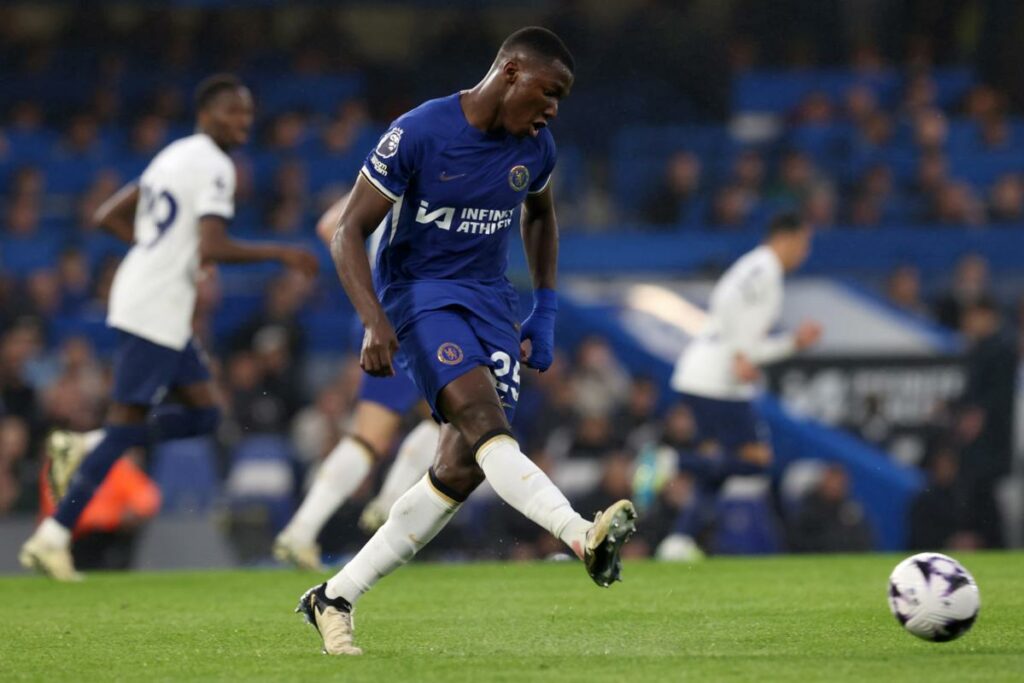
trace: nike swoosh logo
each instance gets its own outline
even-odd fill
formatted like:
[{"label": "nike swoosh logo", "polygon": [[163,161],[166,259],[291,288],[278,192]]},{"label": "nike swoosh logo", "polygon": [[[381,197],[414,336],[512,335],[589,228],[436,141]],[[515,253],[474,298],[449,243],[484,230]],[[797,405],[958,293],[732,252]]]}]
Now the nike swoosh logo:
[{"label": "nike swoosh logo", "polygon": [[439,180],[442,182],[446,182],[450,181],[467,176],[469,173],[465,173],[454,175],[448,175],[446,172],[442,171],[439,176]]},{"label": "nike swoosh logo", "polygon": [[521,477],[522,480],[525,481],[539,473],[539,470],[534,470]]}]

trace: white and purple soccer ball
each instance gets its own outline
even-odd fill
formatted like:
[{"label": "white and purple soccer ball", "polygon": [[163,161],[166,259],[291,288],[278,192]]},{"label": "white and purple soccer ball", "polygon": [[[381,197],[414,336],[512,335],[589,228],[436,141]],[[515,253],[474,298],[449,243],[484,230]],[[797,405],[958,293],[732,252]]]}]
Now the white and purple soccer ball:
[{"label": "white and purple soccer ball", "polygon": [[958,562],[952,558],[938,553],[920,553],[904,560],[897,565],[890,576],[888,598],[891,611],[904,628],[917,637],[934,642],[944,642],[956,639],[968,631],[976,620],[980,607],[980,598],[978,588],[971,574]]}]

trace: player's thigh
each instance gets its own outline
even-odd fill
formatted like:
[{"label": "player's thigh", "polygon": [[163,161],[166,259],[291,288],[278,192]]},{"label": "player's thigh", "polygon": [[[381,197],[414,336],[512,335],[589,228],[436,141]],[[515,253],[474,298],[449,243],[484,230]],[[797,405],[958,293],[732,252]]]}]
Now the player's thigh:
[{"label": "player's thigh", "polygon": [[111,405],[107,413],[107,424],[132,424],[144,421],[151,407],[165,398],[174,382],[179,362],[180,352],[154,343],[132,334],[120,332],[113,359],[113,381]]},{"label": "player's thigh", "polygon": [[200,409],[217,407],[221,402],[219,394],[211,375],[209,358],[197,341],[191,339],[187,346],[180,352],[171,388],[170,398],[190,408]]},{"label": "player's thigh", "polygon": [[353,415],[350,435],[360,440],[370,447],[375,458],[383,458],[389,451],[401,424],[401,415],[385,405],[368,400],[361,399],[356,405]]},{"label": "player's thigh", "polygon": [[424,313],[400,330],[401,353],[397,363],[412,377],[438,422],[451,422],[455,412],[471,401],[501,407],[489,370],[492,364],[490,357],[467,321],[467,314],[460,309],[444,309]]}]

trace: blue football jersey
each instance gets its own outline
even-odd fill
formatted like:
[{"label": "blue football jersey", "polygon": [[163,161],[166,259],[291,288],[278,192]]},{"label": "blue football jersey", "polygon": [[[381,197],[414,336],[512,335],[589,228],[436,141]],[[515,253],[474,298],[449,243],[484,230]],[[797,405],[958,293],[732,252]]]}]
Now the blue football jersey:
[{"label": "blue football jersey", "polygon": [[459,305],[497,323],[514,320],[516,304],[514,292],[506,279],[509,234],[519,228],[519,212],[527,194],[544,191],[556,163],[555,143],[546,127],[535,137],[518,138],[506,133],[485,133],[471,126],[465,117],[457,94],[427,102],[396,119],[368,156],[360,173],[380,192],[394,203],[378,253],[374,284],[392,323],[398,328],[418,312]]}]

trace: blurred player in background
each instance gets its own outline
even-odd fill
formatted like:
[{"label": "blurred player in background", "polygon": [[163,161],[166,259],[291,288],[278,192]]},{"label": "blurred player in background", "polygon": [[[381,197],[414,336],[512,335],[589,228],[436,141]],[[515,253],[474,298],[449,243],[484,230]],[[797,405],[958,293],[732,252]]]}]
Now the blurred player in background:
[{"label": "blurred player in background", "polygon": [[120,455],[129,449],[162,441],[211,434],[220,420],[216,397],[206,359],[192,333],[197,278],[203,262],[238,263],[276,261],[314,277],[318,266],[316,255],[297,246],[243,242],[228,237],[227,227],[234,214],[235,167],[227,151],[247,142],[254,117],[250,91],[233,75],[215,75],[203,81],[196,90],[197,133],[171,143],[152,160],[137,183],[128,184],[98,209],[95,219],[100,226],[133,246],[118,268],[110,293],[108,325],[120,332],[113,365],[113,397],[102,429],[87,434],[57,433],[51,440],[51,477],[60,485],[71,480],[53,515],[46,518],[20,549],[19,562],[59,580],[79,580],[69,550],[72,528]]},{"label": "blurred player in background", "polygon": [[696,418],[698,441],[716,448],[700,448],[701,455],[681,455],[679,468],[690,471],[696,480],[692,502],[681,512],[673,534],[664,543],[665,553],[684,558],[698,558],[703,555],[696,541],[714,523],[718,493],[731,475],[753,475],[767,472],[773,456],[766,424],[761,421],[752,402],[756,395],[761,366],[782,360],[817,343],[822,331],[816,322],[805,322],[793,333],[772,333],[782,310],[784,275],[801,267],[809,254],[813,232],[812,227],[795,214],[784,213],[771,220],[762,244],[736,261],[719,279],[711,294],[707,320],[703,328],[682,353],[670,382]]},{"label": "blurred player in background", "polygon": [[[504,41],[486,77],[472,89],[427,102],[398,118],[366,159],[331,245],[340,280],[366,328],[360,361],[364,370],[374,376],[393,376],[396,361],[413,378],[442,427],[437,459],[426,475],[394,504],[387,521],[339,574],[304,593],[297,608],[319,632],[327,654],[362,654],[353,642],[352,605],[380,579],[404,564],[443,529],[463,502],[485,478],[504,501],[571,547],[597,585],[608,586],[620,576],[620,549],[635,528],[635,511],[630,500],[619,501],[590,522],[583,519],[544,473],[521,450],[509,427],[518,401],[520,361],[543,372],[553,361],[558,235],[550,178],[556,162],[555,144],[547,127],[573,84],[574,60],[559,38],[544,28],[518,30]],[[509,236],[521,208],[520,225],[534,288],[534,312],[519,326],[517,295],[506,277]],[[387,216],[391,216],[373,280],[364,242]]]},{"label": "blurred player in background", "polygon": [[[315,541],[325,523],[370,474],[374,463],[386,457],[400,428],[403,416],[423,402],[416,385],[402,372],[390,377],[363,376],[358,401],[353,413],[350,430],[324,460],[308,493],[288,525],[275,539],[274,554],[279,560],[289,562],[303,569],[322,571],[320,548]],[[368,533],[373,533],[383,524],[393,503],[425,473],[433,460],[439,436],[437,423],[428,417],[413,429],[402,442],[378,495],[365,506],[359,525]],[[348,199],[347,194],[326,211],[317,224],[318,235],[329,245]],[[385,226],[381,225],[370,239],[367,253],[375,256]]]}]

